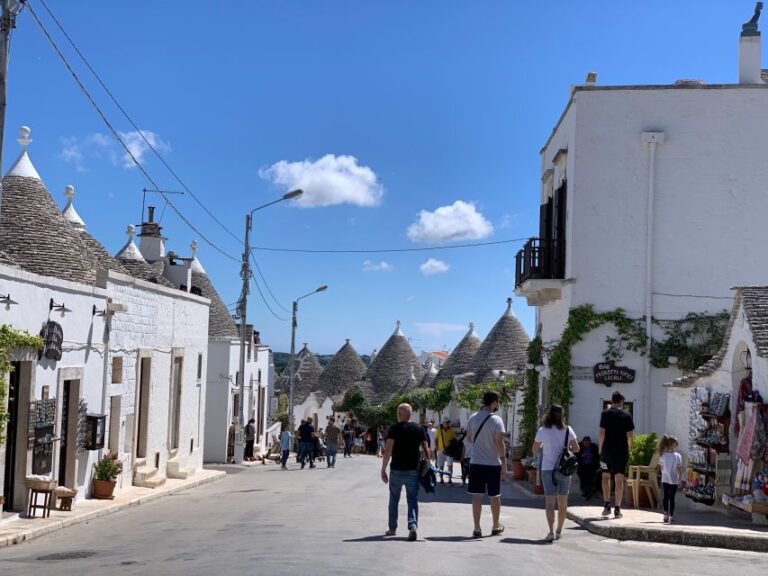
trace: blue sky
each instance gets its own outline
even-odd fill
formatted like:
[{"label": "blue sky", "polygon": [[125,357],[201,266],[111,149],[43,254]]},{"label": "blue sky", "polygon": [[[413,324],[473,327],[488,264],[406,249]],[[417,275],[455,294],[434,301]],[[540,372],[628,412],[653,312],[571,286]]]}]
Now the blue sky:
[{"label": "blue sky", "polygon": [[[255,246],[306,249],[358,249],[409,248],[522,238],[537,234],[539,152],[567,102],[569,85],[582,83],[587,71],[598,71],[598,84],[662,84],[695,77],[710,83],[736,82],[739,25],[751,16],[755,2],[627,2],[425,1],[266,2],[251,0],[221,2],[47,2],[123,106],[184,182],[232,233],[242,238],[245,213],[300,184],[308,191],[300,205],[278,205],[256,213],[252,241]],[[521,242],[490,247],[409,253],[335,255],[256,252],[262,271],[281,306],[325,283],[329,290],[300,302],[298,340],[319,353],[333,353],[349,338],[361,354],[382,346],[399,319],[415,350],[453,348],[471,320],[483,337],[502,313],[514,287],[514,256]],[[76,186],[76,207],[90,230],[113,254],[124,244],[126,224],[139,224],[143,189],[149,186],[139,171],[128,165],[105,127],[52,50],[29,13],[23,12],[12,40],[4,160],[6,169],[17,155],[16,132],[22,123],[33,128],[30,155],[51,193],[62,205],[65,185]],[[166,208],[163,218],[169,249],[185,255],[192,239],[200,243],[199,257],[227,304],[235,302],[239,292],[238,264],[224,258]],[[118,130],[136,145],[144,166],[164,190],[181,190],[181,186],[141,144],[47,16],[40,0],[29,0]],[[253,286],[248,315],[276,351],[289,350],[290,323],[271,314]],[[207,238],[228,253],[238,257],[242,248],[188,196],[170,197]],[[534,311],[516,297],[513,308],[530,334],[534,330]],[[263,290],[276,314],[288,316]]]}]

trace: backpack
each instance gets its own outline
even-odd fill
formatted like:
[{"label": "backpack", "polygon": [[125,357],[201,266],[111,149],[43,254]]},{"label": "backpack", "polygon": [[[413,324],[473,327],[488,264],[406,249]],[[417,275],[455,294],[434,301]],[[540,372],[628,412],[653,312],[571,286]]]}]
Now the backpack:
[{"label": "backpack", "polygon": [[444,452],[449,456],[455,459],[461,459],[462,454],[463,450],[463,446],[462,441],[454,437],[449,443]]},{"label": "backpack", "polygon": [[576,471],[578,467],[578,460],[575,454],[570,451],[568,447],[569,433],[569,428],[566,426],[564,445],[556,463],[555,470],[566,476],[572,476]]}]

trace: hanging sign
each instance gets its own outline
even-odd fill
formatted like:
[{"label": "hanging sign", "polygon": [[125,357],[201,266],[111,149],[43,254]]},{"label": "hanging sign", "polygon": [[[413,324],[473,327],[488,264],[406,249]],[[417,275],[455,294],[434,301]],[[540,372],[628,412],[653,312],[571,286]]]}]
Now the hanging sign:
[{"label": "hanging sign", "polygon": [[594,383],[603,384],[610,387],[615,383],[630,383],[634,382],[635,376],[635,370],[622,366],[616,366],[612,360],[608,362],[599,363],[594,366]]},{"label": "hanging sign", "polygon": [[63,330],[60,324],[53,321],[48,321],[43,327],[41,334],[44,342],[44,346],[40,353],[41,357],[56,361],[60,360],[62,356]]}]

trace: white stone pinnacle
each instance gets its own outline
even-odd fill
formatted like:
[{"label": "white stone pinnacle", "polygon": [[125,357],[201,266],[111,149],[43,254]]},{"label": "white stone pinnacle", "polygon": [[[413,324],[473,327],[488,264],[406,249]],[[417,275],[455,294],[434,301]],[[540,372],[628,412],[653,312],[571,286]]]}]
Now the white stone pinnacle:
[{"label": "white stone pinnacle", "polygon": [[73,185],[66,186],[64,194],[67,199],[67,203],[62,213],[65,218],[76,230],[83,231],[86,227],[84,222],[74,207],[73,200],[76,192]]},{"label": "white stone pinnacle", "polygon": [[20,136],[17,140],[21,147],[21,151],[16,161],[5,176],[17,176],[33,178],[40,180],[41,178],[29,158],[27,151],[27,147],[32,141],[29,137],[31,129],[23,125],[20,129]]}]

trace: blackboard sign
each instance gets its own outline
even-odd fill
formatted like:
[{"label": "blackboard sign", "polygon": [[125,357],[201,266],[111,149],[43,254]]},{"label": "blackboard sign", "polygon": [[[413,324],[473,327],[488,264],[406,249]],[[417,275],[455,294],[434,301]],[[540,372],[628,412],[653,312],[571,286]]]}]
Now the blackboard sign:
[{"label": "blackboard sign", "polygon": [[55,422],[56,410],[56,399],[47,399],[45,400],[34,401],[30,403],[28,430],[28,448],[33,450],[35,440],[36,428],[42,426],[53,426]]},{"label": "blackboard sign", "polygon": [[52,461],[54,441],[54,424],[38,426],[35,429],[32,469],[32,474],[45,475],[51,474],[52,469]]},{"label": "blackboard sign", "polygon": [[44,342],[44,346],[40,353],[41,357],[56,361],[60,360],[62,356],[63,330],[60,324],[53,321],[48,321],[43,327],[41,331],[41,336]]},{"label": "blackboard sign", "polygon": [[595,364],[594,369],[594,379],[595,383],[611,386],[615,383],[630,383],[634,382],[635,376],[635,370],[622,366],[616,366],[614,361]]}]

